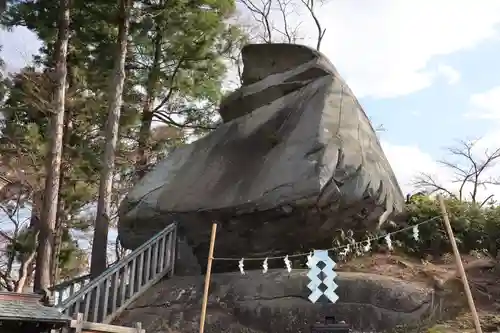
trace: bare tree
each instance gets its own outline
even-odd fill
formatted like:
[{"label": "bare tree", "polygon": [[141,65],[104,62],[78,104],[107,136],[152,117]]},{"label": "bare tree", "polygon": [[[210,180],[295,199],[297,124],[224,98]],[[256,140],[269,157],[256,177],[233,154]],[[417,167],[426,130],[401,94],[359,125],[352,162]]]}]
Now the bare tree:
[{"label": "bare tree", "polygon": [[294,2],[294,0],[238,0],[251,15],[258,31],[253,37],[254,40],[266,43],[295,43],[299,41],[299,31],[302,21],[292,25],[290,18],[294,13],[299,18],[300,7],[305,8],[313,20],[318,30],[318,35],[315,46],[317,50],[320,50],[321,44],[326,31],[322,26],[316,14],[315,0],[300,0],[300,2]]},{"label": "bare tree", "polygon": [[69,37],[70,13],[70,0],[59,0],[59,11],[58,34],[55,51],[55,82],[54,98],[53,102],[54,106],[54,112],[50,120],[50,147],[47,158],[45,189],[44,193],[43,208],[41,213],[40,230],[40,238],[37,251],[34,290],[39,291],[46,289],[52,284],[50,271],[54,240],[54,234],[58,208],[60,175],[62,151],[65,110],[66,81],[67,73],[67,53]]},{"label": "bare tree", "polygon": [[431,194],[437,192],[442,192],[461,201],[466,199],[467,194],[465,192],[468,186],[472,188],[468,194],[471,201],[478,204],[482,207],[493,198],[493,193],[479,203],[478,200],[478,191],[488,185],[500,185],[500,179],[488,175],[487,171],[494,167],[500,159],[500,148],[492,150],[485,150],[480,157],[474,151],[479,140],[473,140],[465,141],[461,140],[456,147],[451,147],[447,149],[451,158],[436,161],[441,165],[452,171],[454,175],[452,182],[458,185],[457,193],[436,180],[433,175],[426,173],[422,173],[417,176],[414,181],[415,186],[426,191]]},{"label": "bare tree", "polygon": [[107,253],[109,225],[112,213],[112,193],[115,164],[116,147],[118,140],[120,114],[123,101],[123,92],[125,80],[125,64],[128,46],[127,40],[129,35],[130,15],[132,0],[118,0],[119,10],[117,50],[113,79],[110,86],[110,92],[107,123],[106,125],[105,148],[99,190],[99,194],[94,235],[92,245],[91,268],[91,275],[94,278],[107,269],[107,257],[102,254]]},{"label": "bare tree", "polygon": [[300,23],[293,27],[290,24],[287,18],[294,12],[294,5],[293,0],[276,0],[277,8],[282,19],[282,30],[276,27],[274,28],[281,36],[281,41],[288,43],[296,43],[299,38],[299,31]]},{"label": "bare tree", "polygon": [[315,13],[315,0],[301,0],[302,4],[306,7],[315,23],[318,33],[317,41],[316,46],[316,48],[319,52],[321,45],[321,43],[326,32],[326,29],[322,28],[321,24],[316,14]]},{"label": "bare tree", "polygon": [[251,15],[261,30],[255,38],[265,43],[273,43],[273,38],[274,25],[270,15],[271,15],[272,6],[273,0],[261,0],[258,4],[256,0],[240,0],[240,3],[244,5]]}]

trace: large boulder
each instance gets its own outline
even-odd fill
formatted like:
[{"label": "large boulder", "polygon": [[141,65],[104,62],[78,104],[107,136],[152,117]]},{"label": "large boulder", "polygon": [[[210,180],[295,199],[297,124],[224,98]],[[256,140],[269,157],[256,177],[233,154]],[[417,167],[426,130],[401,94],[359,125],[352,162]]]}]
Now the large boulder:
[{"label": "large boulder", "polygon": [[[310,326],[316,322],[322,322],[325,316],[335,316],[337,320],[343,320],[354,328],[364,332],[382,332],[391,331],[397,326],[418,327],[414,332],[425,332],[424,326],[438,319],[441,301],[432,289],[420,284],[407,282],[389,277],[371,274],[340,272],[337,278],[339,301],[335,304],[322,302],[322,298],[314,305],[307,299],[309,292],[306,286],[309,281],[305,271],[294,270],[290,274],[283,270],[275,270],[263,275],[261,271],[252,271],[243,276],[238,273],[228,273],[214,274],[211,280],[207,311],[205,333],[259,333],[270,332],[283,333],[310,332]],[[149,290],[127,309],[113,324],[133,326],[135,322],[141,322],[147,333],[173,332],[194,333],[198,331],[203,291],[203,277],[198,276],[176,277],[161,282]]]},{"label": "large boulder", "polygon": [[[252,44],[242,50],[244,65],[243,86],[222,101],[220,111],[224,123],[207,136],[173,151],[139,182],[128,194],[121,206],[118,227],[120,241],[125,248],[134,249],[175,220],[179,225],[179,232],[184,235],[202,265],[206,260],[212,222],[219,222],[216,246],[217,257],[268,256],[331,246],[333,232],[338,228],[361,230],[375,226],[392,214],[403,210],[404,198],[374,130],[356,98],[328,59],[316,51],[304,46],[289,44]],[[235,269],[219,263],[214,270]]]}]

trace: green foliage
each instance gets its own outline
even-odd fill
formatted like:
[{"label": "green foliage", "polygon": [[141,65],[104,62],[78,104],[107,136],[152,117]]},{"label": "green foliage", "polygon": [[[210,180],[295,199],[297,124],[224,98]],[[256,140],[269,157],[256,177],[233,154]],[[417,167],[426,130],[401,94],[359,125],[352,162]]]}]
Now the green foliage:
[{"label": "green foliage", "polygon": [[71,234],[68,229],[63,229],[62,240],[60,252],[59,256],[60,278],[64,280],[75,276],[80,274],[87,268],[88,258],[86,251],[80,248],[77,241]]},{"label": "green foliage", "polygon": [[[45,74],[32,71],[24,71],[14,76],[9,95],[4,104],[2,110],[5,124],[0,141],[0,153],[3,159],[2,163],[14,170],[22,168],[29,179],[30,186],[35,190],[42,190],[44,185],[44,170],[46,154],[46,148],[51,134],[47,133],[50,95],[50,88],[41,88],[50,86],[50,82]],[[69,213],[73,213],[82,206],[95,199],[97,180],[96,172],[99,167],[98,153],[102,150],[96,141],[97,138],[88,121],[87,117],[82,117],[83,111],[91,105],[88,100],[78,100],[73,94],[68,109],[73,126],[79,130],[67,132],[68,139],[63,151],[65,168],[63,174],[65,185],[62,190],[62,198],[67,202],[66,206]]]},{"label": "green foliage", "polygon": [[[454,199],[449,197],[445,201],[452,227],[459,250],[464,253],[477,252],[486,252],[495,257],[500,249],[500,206],[479,207],[479,205]],[[436,221],[419,225],[419,241],[414,240],[411,232],[397,234],[395,238],[402,243],[403,250],[415,255],[422,256],[427,255],[438,256],[451,251],[451,246],[442,221],[440,206],[436,199],[426,196],[413,197],[407,207],[408,223],[413,225],[435,217]]]},{"label": "green foliage", "polygon": [[36,244],[36,239],[35,234],[32,229],[26,228],[22,228],[24,229],[19,230],[16,236],[14,241],[6,246],[6,254],[8,257],[13,256],[19,261],[22,261],[24,256],[34,251]]},{"label": "green foliage", "polygon": [[[185,141],[188,134],[204,134],[217,124],[216,106],[222,95],[222,84],[226,71],[226,60],[233,57],[245,39],[239,28],[227,23],[227,19],[235,10],[235,0],[168,1],[156,0],[152,1],[135,1],[131,16],[129,47],[126,63],[126,77],[116,156],[116,178],[113,196],[115,206],[131,184],[139,147],[147,151],[147,163],[151,164]],[[113,75],[117,30],[117,1],[104,0],[97,3],[76,0],[71,3],[70,38],[67,57],[68,87],[66,94],[66,131],[63,147],[61,199],[63,211],[60,217],[66,228],[83,230],[89,227],[89,222],[78,215],[96,202],[104,145],[104,130],[107,117],[109,83]],[[40,54],[35,57],[36,68],[26,68],[9,78],[2,78],[0,87],[1,107],[0,162],[11,170],[23,170],[26,179],[33,191],[41,191],[44,187],[46,151],[51,134],[48,130],[48,120],[53,108],[52,98],[54,61],[53,56],[57,30],[59,0],[27,0],[12,3],[0,19],[5,27],[23,26],[34,32],[43,43]],[[68,258],[76,257],[77,246],[71,238],[65,238],[62,246],[72,250]],[[167,126],[153,128],[152,120],[162,122]],[[153,105],[148,109],[148,101]],[[64,261],[65,267],[71,264]]]},{"label": "green foliage", "polygon": [[[394,232],[404,228],[408,230],[392,234],[391,239],[395,248],[411,256],[422,258],[429,256],[440,257],[447,253],[451,253],[452,249],[443,222],[440,206],[436,198],[424,195],[413,196],[410,202],[406,204],[405,211],[402,215],[403,222],[395,226],[387,226],[381,231],[374,234],[369,232],[355,233],[351,230],[340,230],[335,234],[332,245],[337,248],[349,245],[351,251],[345,256],[338,256],[339,250],[335,253],[337,260],[345,260],[364,255],[364,243],[356,243],[367,238],[375,238],[382,237],[371,243],[371,250],[376,252],[388,249],[382,236],[389,232]],[[500,250],[500,206],[492,205],[481,207],[477,204],[466,202],[453,198],[446,198],[445,202],[450,220],[457,244],[461,253],[481,253],[496,257]],[[419,224],[419,240],[413,238],[412,226]]]},{"label": "green foliage", "polygon": [[[234,0],[206,0],[199,2],[175,1],[137,2],[138,7],[132,12],[131,45],[127,61],[127,76],[116,163],[117,173],[123,175],[122,180],[128,180],[138,143],[139,128],[146,125],[151,131],[151,125],[141,124],[141,114],[145,99],[152,98],[158,101],[155,106],[155,119],[174,127],[195,129],[195,133],[209,129],[215,118],[215,107],[221,95],[221,83],[226,70],[223,57],[234,50],[233,42],[242,36],[238,29],[227,24],[225,20],[234,10]],[[98,179],[104,142],[102,133],[107,115],[107,96],[109,80],[113,70],[116,33],[116,1],[102,1],[98,4],[77,0],[72,2],[71,15],[71,37],[68,53],[68,88],[66,106],[72,126],[68,142],[64,147],[64,164],[62,196],[69,215],[96,199]],[[57,32],[58,0],[28,1],[14,3],[2,18],[2,23],[7,26],[23,25],[35,33],[45,43],[36,62],[45,67],[44,74],[29,68],[8,81],[10,88],[2,112],[4,118],[3,145],[0,149],[5,163],[9,160],[12,168],[29,165],[34,182],[41,187],[43,183],[43,170],[47,140],[50,135],[47,131],[48,119],[52,106],[50,102],[52,87],[50,76],[53,46]],[[174,137],[162,136],[138,144],[147,144],[152,154],[164,155],[166,151],[183,142],[185,133],[180,136],[176,133]],[[13,155],[23,156],[23,161],[10,161]],[[154,66],[158,48],[160,57]],[[148,92],[151,84],[154,91]]]},{"label": "green foliage", "polygon": [[[77,241],[73,239],[73,237],[67,229],[63,230],[61,252],[59,258],[59,266],[61,269],[61,278],[64,278],[68,276],[73,276],[80,274],[85,267],[87,257],[85,252],[79,248]],[[33,229],[26,227],[17,232],[14,241],[6,246],[5,253],[6,257],[12,257],[19,262],[23,262],[26,258],[28,256],[36,250],[37,239]]]}]

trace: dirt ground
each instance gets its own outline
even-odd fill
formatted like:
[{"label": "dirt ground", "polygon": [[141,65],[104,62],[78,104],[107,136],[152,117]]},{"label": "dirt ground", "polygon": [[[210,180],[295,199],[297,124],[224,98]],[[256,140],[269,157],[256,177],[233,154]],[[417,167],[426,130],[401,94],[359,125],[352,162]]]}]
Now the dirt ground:
[{"label": "dirt ground", "polygon": [[[459,314],[452,319],[441,323],[430,329],[428,333],[460,333],[475,332],[463,287],[460,277],[457,272],[454,257],[450,254],[434,260],[419,260],[411,259],[395,254],[376,254],[370,257],[361,257],[339,264],[338,271],[346,271],[365,272],[369,273],[393,276],[407,281],[424,282],[434,287],[437,292],[447,293],[452,299],[451,306],[459,309]],[[476,307],[479,314],[483,332],[500,332],[500,262],[486,257],[467,255],[463,255],[462,260],[469,282]]]}]

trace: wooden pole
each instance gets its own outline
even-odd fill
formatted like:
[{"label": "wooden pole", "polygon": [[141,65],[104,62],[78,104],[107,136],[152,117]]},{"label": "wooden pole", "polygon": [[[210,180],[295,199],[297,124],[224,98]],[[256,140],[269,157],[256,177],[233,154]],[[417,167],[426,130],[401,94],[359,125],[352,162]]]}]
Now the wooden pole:
[{"label": "wooden pole", "polygon": [[204,331],[206,312],[208,300],[209,287],[210,283],[211,271],[212,266],[214,249],[216,233],[217,229],[217,224],[213,223],[211,234],[211,238],[210,243],[208,258],[206,273],[205,277],[204,292],[202,304],[202,309],[200,318],[199,333],[203,333]]},{"label": "wooden pole", "polygon": [[475,306],[471,291],[463,265],[459,251],[456,242],[454,234],[452,229],[447,211],[446,206],[442,197],[438,196],[439,201],[443,218],[444,224],[448,234],[453,251],[456,263],[457,269],[461,277],[469,307],[471,311],[475,327],[476,333],[482,333],[481,327],[478,314]]}]

